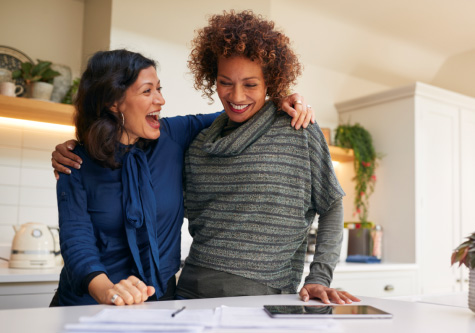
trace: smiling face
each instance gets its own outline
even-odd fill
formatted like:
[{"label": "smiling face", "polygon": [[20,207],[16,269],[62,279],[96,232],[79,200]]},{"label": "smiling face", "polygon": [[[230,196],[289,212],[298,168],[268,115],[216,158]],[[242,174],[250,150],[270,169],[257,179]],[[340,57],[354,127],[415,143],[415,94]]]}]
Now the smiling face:
[{"label": "smiling face", "polygon": [[[139,138],[152,139],[157,139],[160,135],[159,113],[165,101],[161,93],[161,85],[154,67],[150,67],[140,71],[136,81],[126,90],[125,97],[123,102],[114,104],[111,110],[115,112],[122,112],[125,120],[124,125],[125,131],[120,140],[121,143],[127,145],[135,143]],[[119,119],[123,118],[119,115]]]},{"label": "smiling face", "polygon": [[240,123],[247,121],[262,108],[265,102],[266,94],[266,87],[261,66],[247,58],[243,57],[234,57],[228,58],[220,57],[218,63],[218,69],[216,87],[217,93],[230,120]]}]

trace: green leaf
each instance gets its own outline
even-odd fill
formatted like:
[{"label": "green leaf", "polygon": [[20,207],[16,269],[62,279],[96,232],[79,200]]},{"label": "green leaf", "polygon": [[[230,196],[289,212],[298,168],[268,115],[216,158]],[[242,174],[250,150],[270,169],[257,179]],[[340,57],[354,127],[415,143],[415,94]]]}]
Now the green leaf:
[{"label": "green leaf", "polygon": [[22,70],[23,74],[28,74],[30,73],[33,66],[33,64],[29,62],[23,62],[21,65]]},{"label": "green leaf", "polygon": [[12,73],[12,78],[15,79],[20,78],[22,73],[20,69],[16,69],[18,70],[14,70]]},{"label": "green leaf", "polygon": [[48,68],[43,72],[41,81],[45,82],[52,83],[53,78],[59,76],[60,74],[59,72],[55,71],[50,68]]},{"label": "green leaf", "polygon": [[39,62],[38,64],[34,66],[31,72],[32,75],[34,76],[39,75],[43,75],[46,70],[51,66],[51,62]]}]

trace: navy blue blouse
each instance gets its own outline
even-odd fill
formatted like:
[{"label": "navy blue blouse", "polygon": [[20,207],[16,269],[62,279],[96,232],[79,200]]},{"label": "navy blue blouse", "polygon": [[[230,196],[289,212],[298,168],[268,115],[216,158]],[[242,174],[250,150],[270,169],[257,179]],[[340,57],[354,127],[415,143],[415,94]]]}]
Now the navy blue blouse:
[{"label": "navy blue blouse", "polygon": [[102,167],[89,157],[83,146],[77,146],[74,152],[84,160],[80,170],[73,169],[71,175],[60,175],[57,187],[61,251],[65,264],[60,276],[58,292],[60,305],[81,305],[98,303],[82,287],[83,280],[92,272],[105,272],[114,284],[131,275],[137,276],[147,284],[155,287],[157,299],[166,292],[167,282],[179,269],[180,261],[181,228],[184,216],[182,178],[184,152],[198,133],[212,123],[219,113],[215,114],[166,118],[161,120],[161,135],[153,144],[144,151],[134,147],[120,158],[123,167],[113,170]]}]

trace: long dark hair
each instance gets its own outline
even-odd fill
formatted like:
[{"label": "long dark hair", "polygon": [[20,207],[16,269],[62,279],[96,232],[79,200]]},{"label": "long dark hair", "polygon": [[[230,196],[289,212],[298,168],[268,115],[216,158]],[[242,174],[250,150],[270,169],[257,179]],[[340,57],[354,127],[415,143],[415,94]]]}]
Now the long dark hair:
[{"label": "long dark hair", "polygon": [[[116,152],[118,148],[118,143],[125,130],[123,126],[123,120],[120,114],[109,109],[116,103],[120,104],[125,97],[126,90],[135,82],[141,70],[151,67],[156,68],[156,62],[137,53],[121,49],[122,50],[103,51],[97,52],[89,59],[87,67],[82,76],[75,101],[76,112],[74,118],[77,140],[84,146],[91,157],[105,167],[116,168],[120,166],[116,159]],[[147,140],[139,138],[139,145],[144,145]]]}]

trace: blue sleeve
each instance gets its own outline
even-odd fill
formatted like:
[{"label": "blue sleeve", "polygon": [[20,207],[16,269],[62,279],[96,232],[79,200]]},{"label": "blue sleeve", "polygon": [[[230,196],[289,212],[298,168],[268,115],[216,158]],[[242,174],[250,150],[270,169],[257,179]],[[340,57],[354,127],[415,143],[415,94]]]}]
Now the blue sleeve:
[{"label": "blue sleeve", "polygon": [[165,131],[169,134],[171,138],[186,150],[197,135],[204,129],[209,127],[213,122],[223,111],[207,114],[192,115],[171,117],[169,118],[162,118],[161,124],[165,127]]},{"label": "blue sleeve", "polygon": [[92,221],[87,210],[87,198],[86,191],[81,180],[81,174],[79,170],[73,169],[71,175],[67,175],[61,174],[57,184],[57,193],[59,220],[60,246],[68,279],[72,286],[73,290],[78,296],[87,293],[82,283],[85,278],[91,273],[99,271],[107,273],[105,266],[100,261],[99,251],[96,245],[96,238]]}]

